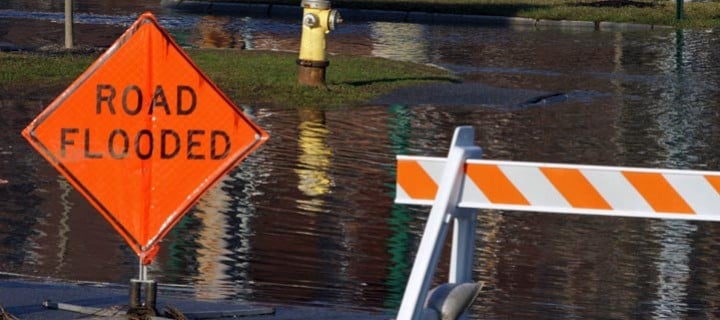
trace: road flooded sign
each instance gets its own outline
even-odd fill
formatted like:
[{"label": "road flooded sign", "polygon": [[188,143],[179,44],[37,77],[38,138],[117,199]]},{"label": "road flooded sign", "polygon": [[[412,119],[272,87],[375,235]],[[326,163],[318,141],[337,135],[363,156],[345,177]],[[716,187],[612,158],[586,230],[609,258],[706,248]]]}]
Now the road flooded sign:
[{"label": "road flooded sign", "polygon": [[225,174],[268,139],[268,135],[252,121],[204,75],[150,13],[145,13],[96,61],[38,116],[22,133],[32,146],[68,179],[111,224],[124,238],[145,263],[150,263],[157,251],[157,244],[207,190]]}]

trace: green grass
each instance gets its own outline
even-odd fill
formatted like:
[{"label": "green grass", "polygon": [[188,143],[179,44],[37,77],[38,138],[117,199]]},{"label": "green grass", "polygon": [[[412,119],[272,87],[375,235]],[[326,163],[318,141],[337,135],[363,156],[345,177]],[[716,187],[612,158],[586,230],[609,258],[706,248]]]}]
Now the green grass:
[{"label": "green grass", "polygon": [[76,77],[86,68],[87,68],[96,57],[88,55],[47,55],[0,53],[0,89],[5,88],[12,88],[17,89],[22,86],[31,87],[42,87],[51,86],[56,83],[70,81]]},{"label": "green grass", "polygon": [[[414,11],[459,14],[523,17],[539,19],[558,20],[602,21],[701,28],[714,27],[720,26],[720,1],[702,2],[689,2],[684,4],[685,10],[685,20],[676,21],[676,2],[662,0],[633,0],[650,6],[642,7],[627,5],[618,7],[600,6],[590,6],[601,1],[597,0],[444,0],[332,0],[332,5],[336,8],[393,10],[400,11]],[[214,0],[214,2],[265,3],[292,5],[297,5],[299,1],[293,0]]]},{"label": "green grass", "polygon": [[663,25],[687,28],[707,28],[720,26],[720,2],[692,3],[685,3],[684,20],[676,20],[676,9],[674,1],[663,1],[661,2],[646,2],[653,5],[649,7],[638,7],[634,6],[618,7],[596,7],[584,5],[571,4],[561,5],[533,10],[522,11],[520,14],[525,17],[540,19],[559,20],[604,21],[658,25]]},{"label": "green grass", "polygon": [[[259,105],[271,105],[291,107],[313,107],[322,108],[363,104],[368,100],[403,86],[432,81],[455,81],[447,71],[427,66],[376,58],[344,56],[331,56],[327,74],[327,88],[314,88],[297,84],[296,75],[297,67],[295,63],[298,54],[273,52],[200,49],[192,49],[187,51],[195,63],[232,99],[238,104]],[[0,53],[0,95],[36,95],[40,92],[51,92],[57,95],[88,67],[98,56],[92,55],[22,53]]]}]

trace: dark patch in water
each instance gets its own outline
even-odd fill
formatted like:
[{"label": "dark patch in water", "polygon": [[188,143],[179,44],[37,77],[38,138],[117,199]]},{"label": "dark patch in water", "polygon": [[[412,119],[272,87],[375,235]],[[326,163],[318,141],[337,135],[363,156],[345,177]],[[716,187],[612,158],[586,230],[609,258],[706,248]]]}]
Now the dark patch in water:
[{"label": "dark patch in water", "polygon": [[603,1],[597,1],[589,3],[579,3],[575,5],[578,6],[601,7],[614,7],[616,8],[632,6],[640,8],[653,7],[655,6],[655,3],[643,2],[627,0],[607,0]]},{"label": "dark patch in water", "polygon": [[544,95],[535,97],[519,105],[521,107],[525,107],[545,105],[558,103],[566,101],[568,99],[568,95],[564,93],[551,93],[553,94]]},{"label": "dark patch in water", "polygon": [[491,86],[479,83],[468,83],[452,84],[442,83],[403,88],[377,99],[372,103],[383,104],[424,105],[451,106],[481,106],[501,108],[514,108],[544,105],[562,102],[567,99],[567,95],[562,93],[525,89],[504,88]]}]

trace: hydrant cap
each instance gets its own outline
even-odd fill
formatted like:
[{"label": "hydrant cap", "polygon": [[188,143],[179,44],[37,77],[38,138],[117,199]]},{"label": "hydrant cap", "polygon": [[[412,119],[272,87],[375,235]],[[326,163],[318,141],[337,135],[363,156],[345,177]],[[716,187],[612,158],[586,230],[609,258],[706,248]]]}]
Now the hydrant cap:
[{"label": "hydrant cap", "polygon": [[331,31],[335,30],[338,24],[342,24],[343,20],[339,12],[339,11],[333,9],[330,12],[328,20],[328,29]]},{"label": "hydrant cap", "polygon": [[302,7],[307,8],[323,10],[330,9],[331,5],[330,1],[324,0],[302,0],[302,4],[301,2]]}]

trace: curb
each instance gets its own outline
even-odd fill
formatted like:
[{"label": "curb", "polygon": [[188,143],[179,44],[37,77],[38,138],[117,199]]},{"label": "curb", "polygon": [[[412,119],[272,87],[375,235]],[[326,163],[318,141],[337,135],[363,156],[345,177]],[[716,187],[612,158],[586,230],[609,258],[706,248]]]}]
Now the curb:
[{"label": "curb", "polygon": [[[435,13],[411,11],[395,11],[364,9],[356,9],[339,8],[343,17],[346,21],[363,21],[396,22],[434,24],[468,24],[494,26],[519,27],[593,29],[598,31],[605,30],[612,31],[635,30],[674,29],[670,26],[610,22],[602,21],[588,21],[554,20],[513,17]],[[188,12],[227,15],[238,15],[280,17],[290,18],[302,16],[302,7],[298,6],[267,4],[224,2],[167,0],[161,0],[161,6],[175,10]]]}]

